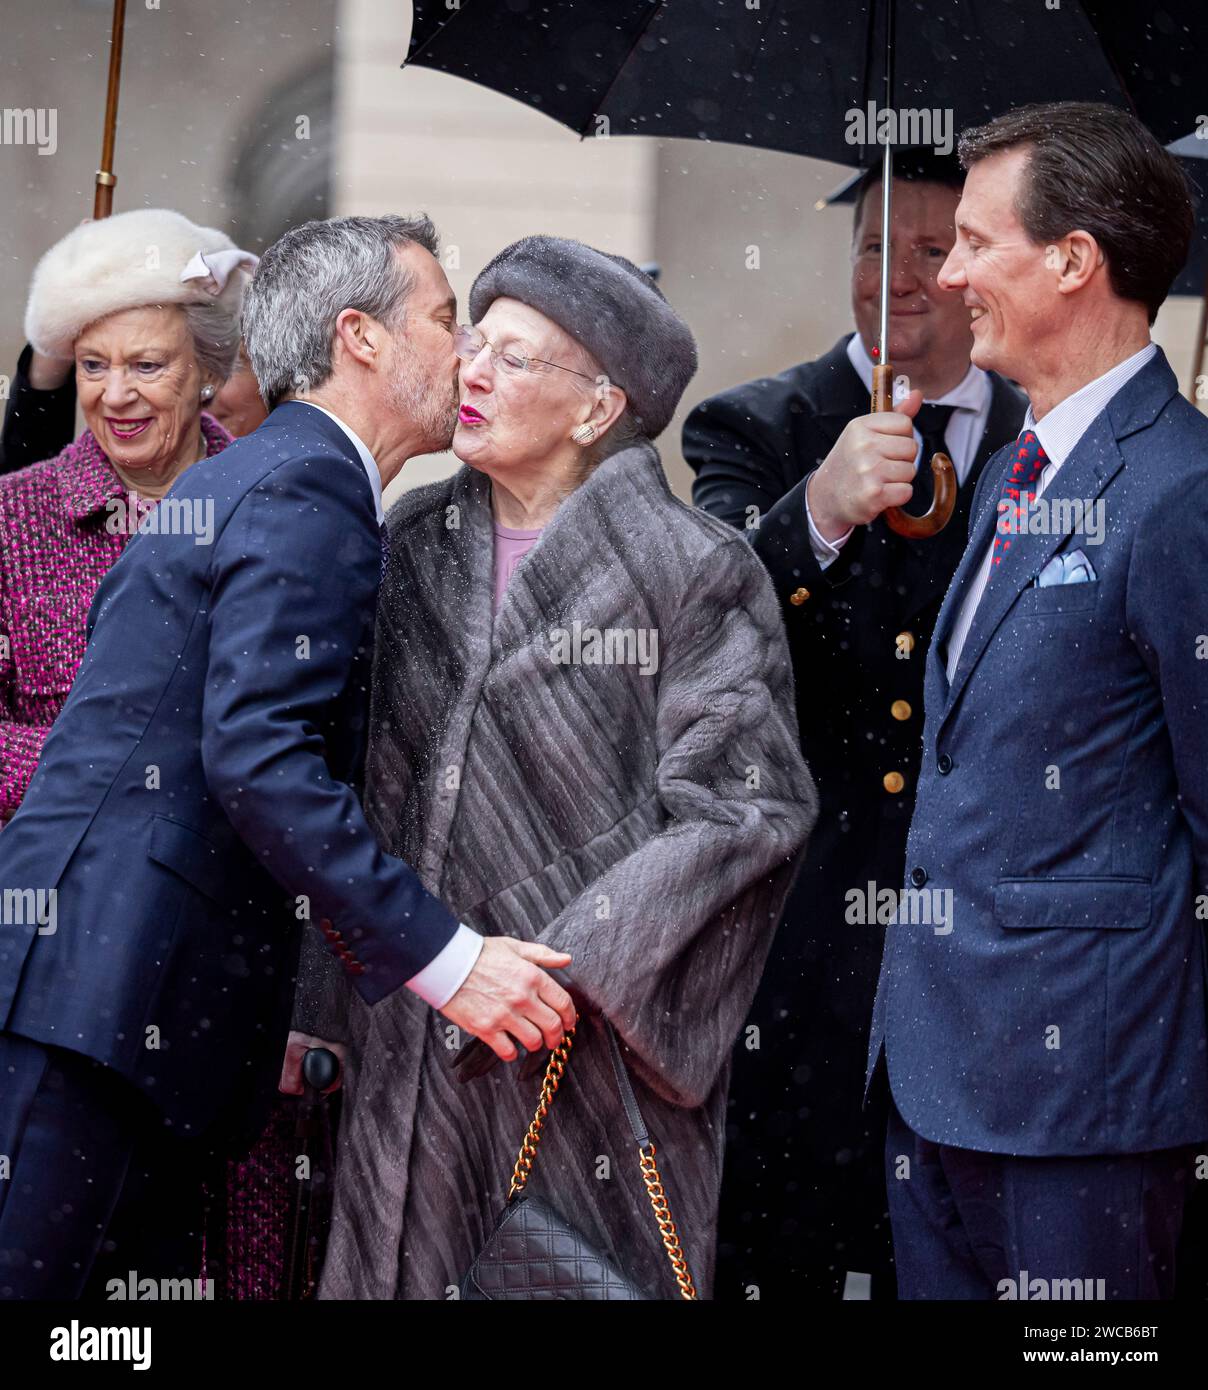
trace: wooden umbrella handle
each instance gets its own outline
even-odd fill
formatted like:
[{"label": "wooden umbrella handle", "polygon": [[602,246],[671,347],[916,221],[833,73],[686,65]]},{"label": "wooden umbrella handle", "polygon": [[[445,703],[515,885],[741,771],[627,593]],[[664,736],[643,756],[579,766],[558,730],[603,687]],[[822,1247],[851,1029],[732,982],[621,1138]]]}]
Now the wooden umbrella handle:
[{"label": "wooden umbrella handle", "polygon": [[126,0],[114,0],[108,84],[101,161],[101,165],[96,174],[93,218],[100,220],[112,214],[113,189],[117,179],[112,170],[114,156],[123,44]]},{"label": "wooden umbrella handle", "polygon": [[[943,453],[936,453],[930,461],[933,480],[933,499],[928,511],[918,515],[906,512],[902,507],[887,508],[883,515],[888,526],[896,533],[911,539],[925,538],[935,535],[946,526],[954,511],[957,494],[957,485],[954,468],[949,457]],[[889,363],[874,365],[871,408],[874,413],[893,411],[892,391],[893,369]]]}]

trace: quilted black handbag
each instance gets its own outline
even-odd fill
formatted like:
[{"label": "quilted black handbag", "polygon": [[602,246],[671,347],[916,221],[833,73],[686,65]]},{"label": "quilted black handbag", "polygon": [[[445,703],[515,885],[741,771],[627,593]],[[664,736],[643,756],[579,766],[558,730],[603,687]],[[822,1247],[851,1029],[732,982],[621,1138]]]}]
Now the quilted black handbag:
[{"label": "quilted black handbag", "polygon": [[[647,1300],[652,1297],[612,1264],[544,1200],[524,1193],[544,1122],[563,1075],[575,1034],[572,1028],[550,1055],[535,1116],[526,1134],[517,1159],[505,1208],[496,1226],[461,1283],[462,1300]],[[682,1299],[697,1299],[655,1161],[656,1148],[650,1140],[612,1027],[605,1021],[613,1070],[638,1151],[641,1172]]]}]

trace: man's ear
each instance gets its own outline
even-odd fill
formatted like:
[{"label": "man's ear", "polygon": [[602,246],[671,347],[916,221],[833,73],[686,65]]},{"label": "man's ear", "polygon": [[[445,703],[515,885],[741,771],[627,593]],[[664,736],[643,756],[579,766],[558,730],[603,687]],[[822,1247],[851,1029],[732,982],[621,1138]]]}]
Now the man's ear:
[{"label": "man's ear", "polygon": [[1076,230],[1046,249],[1046,258],[1056,262],[1053,267],[1058,271],[1058,292],[1067,294],[1083,288],[1106,262],[1103,252],[1094,236],[1082,230]]},{"label": "man's ear", "polygon": [[370,315],[356,309],[346,308],[336,317],[335,338],[339,348],[364,365],[371,366],[381,357],[383,331],[380,324]]}]

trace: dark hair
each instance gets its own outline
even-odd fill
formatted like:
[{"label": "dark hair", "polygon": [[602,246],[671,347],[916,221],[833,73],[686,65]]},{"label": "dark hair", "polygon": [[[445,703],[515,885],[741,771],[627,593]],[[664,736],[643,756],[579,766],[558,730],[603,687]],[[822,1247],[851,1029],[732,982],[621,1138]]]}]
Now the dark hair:
[{"label": "dark hair", "polygon": [[1116,107],[1097,102],[1031,104],[1005,113],[986,124],[963,132],[958,145],[961,164],[967,169],[984,158],[1022,146],[1029,147],[1028,159],[1014,210],[1032,243],[1049,244],[1077,229],[1091,234],[1104,252],[1111,287],[1119,298],[1145,304],[1151,325],[1188,255],[1194,223],[1191,187],[1179,163],[1135,117]]},{"label": "dark hair", "polygon": [[[939,155],[924,149],[906,149],[895,152],[893,162],[893,182],[917,182],[936,183],[954,190],[959,194],[964,184],[964,171],[955,157]],[[881,183],[882,166],[878,163],[867,170],[856,187],[853,227],[853,237],[859,229],[864,204],[870,191]]]}]

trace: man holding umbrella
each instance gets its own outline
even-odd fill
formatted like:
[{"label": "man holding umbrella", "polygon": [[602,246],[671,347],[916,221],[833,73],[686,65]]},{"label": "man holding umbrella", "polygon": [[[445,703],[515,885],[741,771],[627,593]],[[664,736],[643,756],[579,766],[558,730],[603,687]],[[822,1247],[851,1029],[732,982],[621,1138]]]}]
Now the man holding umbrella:
[{"label": "man holding umbrella", "polygon": [[[877,894],[900,887],[921,749],[924,659],[941,601],[965,546],[969,501],[985,461],[1020,428],[1025,401],[1005,380],[970,364],[970,315],[960,296],[937,285],[937,274],[954,242],[954,216],[963,176],[955,161],[913,150],[896,160],[888,342],[895,372],[916,388],[897,411],[869,415],[881,265],[880,172],[870,172],[860,184],[853,233],[851,296],[857,329],[819,359],[717,395],[691,413],[684,430],[684,455],[696,471],[696,504],[749,533],[781,596],[794,663],[802,747],[820,788],[821,814],[757,999],[736,1053],[720,1221],[718,1294],[739,1296],[753,1283],[763,1296],[859,1294],[862,1282],[847,1273],[873,1275],[872,1296],[892,1296],[893,1282],[882,1163],[883,1105],[861,1112],[860,1081],[884,924]],[[961,488],[949,525],[935,537],[912,540],[893,531],[881,514],[887,506],[906,503],[920,461],[913,512],[925,509],[932,477],[926,463],[938,449],[951,455]]]}]

